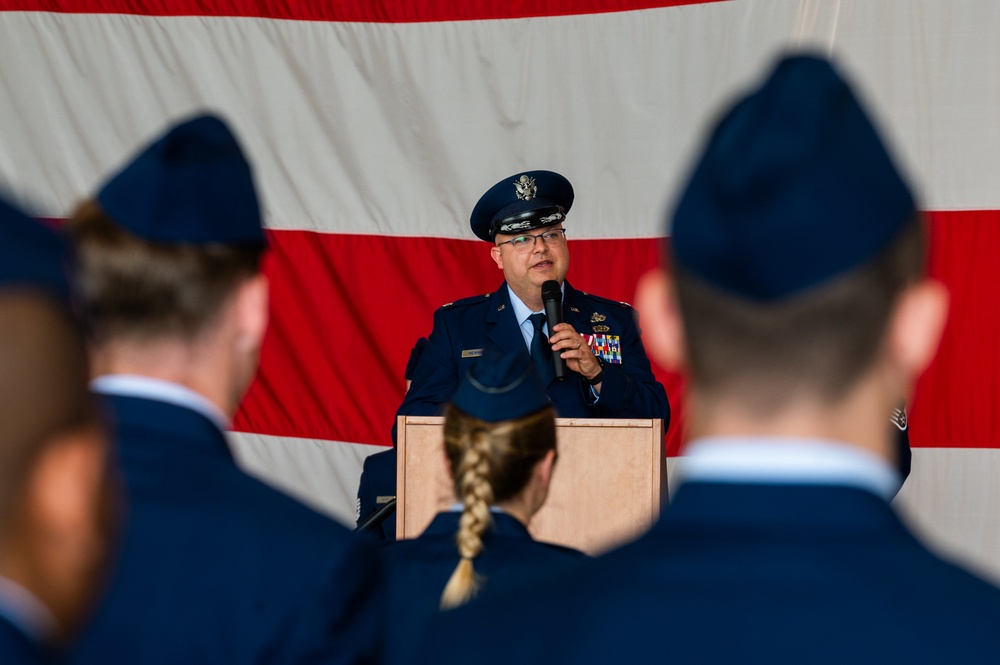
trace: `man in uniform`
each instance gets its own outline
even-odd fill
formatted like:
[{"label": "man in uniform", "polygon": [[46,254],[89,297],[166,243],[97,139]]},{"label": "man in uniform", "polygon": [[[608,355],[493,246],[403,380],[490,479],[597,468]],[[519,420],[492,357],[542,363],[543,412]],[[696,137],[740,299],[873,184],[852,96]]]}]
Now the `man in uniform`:
[{"label": "man in uniform", "polygon": [[942,286],[926,277],[926,231],[908,189],[852,91],[826,60],[807,56],[785,58],[762,87],[739,102],[716,126],[672,217],[672,275],[654,274],[643,280],[638,301],[648,323],[648,345],[666,366],[688,368],[689,445],[677,471],[679,487],[657,524],[644,537],[568,574],[553,573],[533,588],[529,602],[519,589],[442,617],[425,662],[532,663],[888,663],[994,662],[1000,652],[1000,590],[930,552],[916,540],[887,503],[897,485],[892,436],[884,420],[934,356],[946,318],[947,296]]},{"label": "man in uniform", "polygon": [[75,212],[68,226],[78,248],[81,305],[92,336],[93,390],[104,397],[116,423],[129,510],[110,590],[73,660],[77,663],[211,664],[369,662],[377,656],[378,570],[371,547],[341,526],[238,470],[223,433],[255,374],[268,317],[268,282],[259,267],[267,243],[250,167],[229,128],[215,116],[200,116],[176,125],[140,153]]},{"label": "man in uniform", "polygon": [[88,376],[86,352],[81,331],[72,313],[66,272],[69,254],[59,235],[0,200],[0,663],[7,665],[42,664],[74,639],[90,610],[103,575],[115,493],[109,470],[107,445],[87,385]]},{"label": "man in uniform", "polygon": [[[506,279],[496,292],[457,301],[441,307],[435,314],[433,329],[410,388],[396,415],[439,415],[444,404],[449,401],[468,365],[491,350],[532,355],[559,417],[626,418],[660,418],[667,428],[671,416],[664,387],[653,377],[631,306],[578,291],[565,280],[570,261],[563,225],[574,198],[572,186],[564,176],[548,171],[528,171],[501,180],[481,197],[471,215],[471,228],[478,237],[491,244],[491,257]],[[552,326],[546,321],[541,293],[542,284],[553,279],[562,289],[563,322]],[[560,354],[568,370],[564,380],[555,379],[551,354]]]}]

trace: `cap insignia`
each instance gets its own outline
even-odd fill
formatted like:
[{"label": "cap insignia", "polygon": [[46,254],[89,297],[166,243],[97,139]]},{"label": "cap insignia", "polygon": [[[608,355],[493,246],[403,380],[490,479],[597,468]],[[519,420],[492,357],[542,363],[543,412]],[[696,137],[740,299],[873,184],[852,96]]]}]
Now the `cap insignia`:
[{"label": "cap insignia", "polygon": [[605,321],[607,317],[604,315],[594,312],[591,317],[590,322],[595,323],[599,323]]},{"label": "cap insignia", "polygon": [[536,197],[537,191],[537,186],[534,178],[526,175],[521,175],[518,180],[514,182],[516,196],[518,200],[530,200]]}]

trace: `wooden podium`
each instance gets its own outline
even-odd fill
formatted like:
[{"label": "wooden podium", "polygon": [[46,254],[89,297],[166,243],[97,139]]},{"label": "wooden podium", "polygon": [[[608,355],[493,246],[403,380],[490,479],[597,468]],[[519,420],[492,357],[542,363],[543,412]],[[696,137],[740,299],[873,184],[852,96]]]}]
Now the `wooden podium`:
[{"label": "wooden podium", "polygon": [[[556,419],[558,456],[546,503],[532,521],[530,531],[535,539],[566,545],[591,554],[598,554],[642,533],[657,519],[667,488],[662,420],[656,419]],[[442,417],[399,416],[397,431],[397,539],[414,538],[423,531],[437,512],[446,509],[456,501],[443,450]]]}]

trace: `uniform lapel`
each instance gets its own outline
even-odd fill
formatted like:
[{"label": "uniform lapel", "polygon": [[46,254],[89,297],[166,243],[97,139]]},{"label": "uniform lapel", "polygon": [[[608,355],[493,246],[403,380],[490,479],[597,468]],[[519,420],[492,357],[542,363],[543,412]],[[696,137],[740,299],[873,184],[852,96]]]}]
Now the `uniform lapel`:
[{"label": "uniform lapel", "polygon": [[494,343],[506,354],[522,352],[528,352],[524,339],[514,315],[507,286],[505,281],[498,291],[489,300],[486,321],[489,326],[487,336]]},{"label": "uniform lapel", "polygon": [[586,311],[585,304],[581,304],[581,300],[580,293],[576,290],[566,281],[564,293],[563,310],[564,321],[570,324],[577,333],[588,335],[592,333],[589,320],[590,312]]}]

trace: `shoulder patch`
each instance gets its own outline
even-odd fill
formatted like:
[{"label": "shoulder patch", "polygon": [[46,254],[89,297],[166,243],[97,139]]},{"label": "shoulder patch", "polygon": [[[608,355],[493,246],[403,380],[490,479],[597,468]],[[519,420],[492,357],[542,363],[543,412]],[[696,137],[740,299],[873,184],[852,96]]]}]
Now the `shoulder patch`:
[{"label": "shoulder patch", "polygon": [[630,304],[622,301],[617,301],[599,296],[586,292],[581,291],[580,294],[598,302],[618,306],[624,308],[631,309],[632,307]]},{"label": "shoulder patch", "polygon": [[470,297],[447,303],[441,306],[441,309],[449,309],[482,302],[489,298],[493,294],[489,293]]}]

